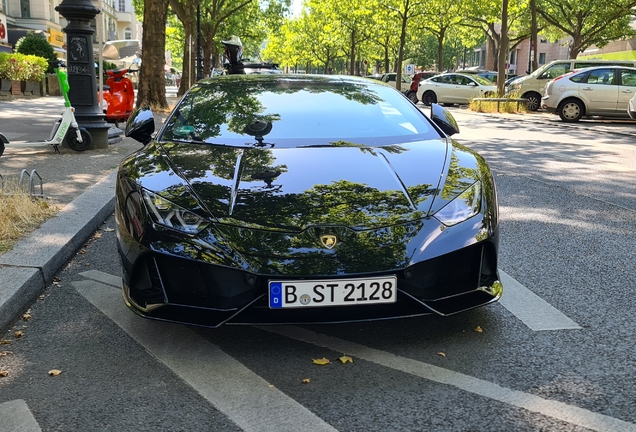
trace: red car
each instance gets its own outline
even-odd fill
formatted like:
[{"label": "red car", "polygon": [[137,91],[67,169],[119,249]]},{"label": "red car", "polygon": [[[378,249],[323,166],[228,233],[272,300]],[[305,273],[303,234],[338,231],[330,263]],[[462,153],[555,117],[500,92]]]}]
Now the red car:
[{"label": "red car", "polygon": [[418,72],[413,76],[412,81],[410,85],[410,89],[406,93],[406,95],[415,105],[418,101],[417,97],[417,93],[419,82],[423,79],[427,79],[439,74],[440,73],[430,71],[428,72]]}]

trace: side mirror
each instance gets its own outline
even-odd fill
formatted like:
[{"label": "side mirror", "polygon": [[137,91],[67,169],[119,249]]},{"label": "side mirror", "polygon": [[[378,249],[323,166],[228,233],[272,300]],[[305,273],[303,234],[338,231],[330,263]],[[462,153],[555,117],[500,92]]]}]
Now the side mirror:
[{"label": "side mirror", "polygon": [[141,143],[145,146],[152,140],[152,135],[155,131],[155,126],[153,114],[149,107],[143,107],[133,112],[127,121],[125,129],[125,136],[130,137]]},{"label": "side mirror", "polygon": [[450,112],[445,108],[438,104],[434,103],[431,106],[431,120],[443,131],[449,136],[459,133],[459,127],[456,121]]}]

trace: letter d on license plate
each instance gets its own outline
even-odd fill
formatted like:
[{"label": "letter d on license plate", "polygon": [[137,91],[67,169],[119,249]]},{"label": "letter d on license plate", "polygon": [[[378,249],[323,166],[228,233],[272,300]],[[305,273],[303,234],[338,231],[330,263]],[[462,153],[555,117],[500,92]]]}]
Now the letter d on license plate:
[{"label": "letter d on license plate", "polygon": [[385,277],[332,280],[269,281],[269,307],[273,309],[284,308],[317,307],[347,305],[394,303],[397,297],[397,281],[395,275]]}]

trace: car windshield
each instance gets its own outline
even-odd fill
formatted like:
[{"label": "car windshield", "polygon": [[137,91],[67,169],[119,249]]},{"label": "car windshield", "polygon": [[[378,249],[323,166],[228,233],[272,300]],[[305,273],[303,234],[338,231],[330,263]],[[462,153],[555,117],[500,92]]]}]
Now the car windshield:
[{"label": "car windshield", "polygon": [[344,146],[350,145],[375,146],[426,140],[441,137],[423,113],[399,92],[390,86],[366,80],[341,77],[302,77],[279,75],[229,75],[199,83],[186,94],[170,116],[157,139],[164,140],[230,146],[260,146],[295,147],[323,145]]}]

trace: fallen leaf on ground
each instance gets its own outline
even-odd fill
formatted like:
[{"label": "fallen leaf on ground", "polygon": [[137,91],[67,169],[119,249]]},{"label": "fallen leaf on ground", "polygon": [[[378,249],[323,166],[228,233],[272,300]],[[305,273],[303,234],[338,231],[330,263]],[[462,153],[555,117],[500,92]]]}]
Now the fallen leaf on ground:
[{"label": "fallen leaf on ground", "polygon": [[269,388],[274,388],[274,386],[275,385],[271,384],[270,383]]},{"label": "fallen leaf on ground", "polygon": [[353,363],[353,359],[349,356],[344,356],[344,355],[340,357],[339,356],[339,360],[344,364],[348,363]]},{"label": "fallen leaf on ground", "polygon": [[82,254],[86,254],[86,251],[84,250],[80,250],[80,252],[78,253]]},{"label": "fallen leaf on ground", "polygon": [[90,263],[86,263],[85,266],[90,266],[91,264]]},{"label": "fallen leaf on ground", "polygon": [[22,320],[26,321],[30,320],[32,316],[31,315],[31,314],[27,312],[28,313],[23,314],[21,317]]},{"label": "fallen leaf on ground", "polygon": [[25,335],[24,334],[22,331],[16,331],[14,334],[14,336],[16,339],[21,337]]},{"label": "fallen leaf on ground", "polygon": [[309,378],[305,378],[307,379],[303,379],[302,382],[306,384],[310,383],[311,381],[311,379]]},{"label": "fallen leaf on ground", "polygon": [[312,359],[314,364],[323,365],[329,364],[330,363],[329,359],[325,358],[321,358],[323,359]]},{"label": "fallen leaf on ground", "polygon": [[439,356],[446,357],[446,354],[443,352],[439,352],[437,353]]},{"label": "fallen leaf on ground", "polygon": [[12,352],[8,351],[3,351],[1,352],[0,353],[0,357],[5,356],[6,356]]},{"label": "fallen leaf on ground", "polygon": [[0,345],[10,344],[12,342],[9,340],[0,340]]},{"label": "fallen leaf on ground", "polygon": [[58,282],[62,281],[61,280],[60,278],[56,276],[56,277],[53,278],[53,281]]},{"label": "fallen leaf on ground", "polygon": [[482,328],[479,326],[477,326],[474,331],[477,332],[481,333],[482,332],[483,332]]},{"label": "fallen leaf on ground", "polygon": [[0,370],[0,377],[4,377],[8,376],[8,371],[6,370]]},{"label": "fallen leaf on ground", "polygon": [[101,238],[102,234],[98,232],[96,232],[93,236],[94,239],[98,239]]},{"label": "fallen leaf on ground", "polygon": [[103,231],[108,232],[112,232],[115,230],[112,228],[104,228]]},{"label": "fallen leaf on ground", "polygon": [[51,370],[47,373],[51,376],[57,376],[61,374],[62,372],[61,370],[54,369],[52,370]]}]

